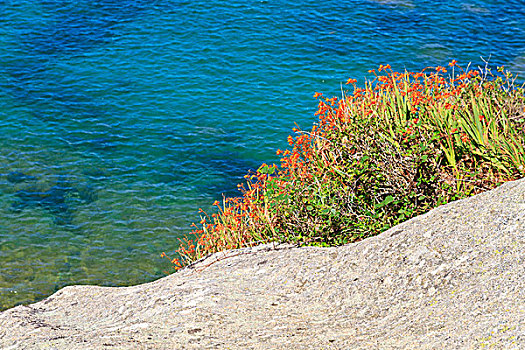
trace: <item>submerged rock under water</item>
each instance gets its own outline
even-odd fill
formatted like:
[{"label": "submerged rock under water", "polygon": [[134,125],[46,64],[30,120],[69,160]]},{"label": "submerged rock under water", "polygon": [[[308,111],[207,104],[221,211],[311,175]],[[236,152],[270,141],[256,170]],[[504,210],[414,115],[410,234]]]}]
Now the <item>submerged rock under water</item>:
[{"label": "submerged rock under water", "polygon": [[38,179],[34,176],[25,174],[21,172],[17,171],[12,171],[7,174],[7,180],[11,183],[19,183],[29,181],[34,181]]},{"label": "submerged rock under water", "polygon": [[65,182],[60,182],[55,185],[47,189],[43,189],[35,185],[29,186],[14,193],[16,197],[10,208],[15,211],[21,211],[27,208],[34,208],[39,207],[47,211],[53,215],[53,222],[58,225],[71,225],[76,207],[80,204],[86,204],[97,200],[97,195],[93,188],[89,186],[78,187],[72,186]]}]

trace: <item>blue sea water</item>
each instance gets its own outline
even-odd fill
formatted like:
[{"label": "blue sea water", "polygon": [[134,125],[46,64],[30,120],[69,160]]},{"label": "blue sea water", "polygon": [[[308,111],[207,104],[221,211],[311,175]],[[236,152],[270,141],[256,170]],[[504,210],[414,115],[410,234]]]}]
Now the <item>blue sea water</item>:
[{"label": "blue sea water", "polygon": [[403,0],[307,1],[168,0],[146,1],[102,0],[94,1],[0,1],[0,309],[38,300],[69,284],[131,285],[162,277],[170,265],[159,254],[176,250],[178,238],[190,231],[190,223],[199,220],[198,208],[210,209],[210,204],[224,195],[234,195],[243,175],[263,162],[278,162],[275,151],[286,147],[286,137],[295,123],[308,129],[314,121],[316,102],[311,96],[317,91],[340,97],[343,82],[352,76],[362,84],[368,70],[389,62],[395,70],[419,70],[427,66],[445,65],[454,58],[464,66],[500,65],[525,76],[525,7],[522,1],[461,0],[456,2]]}]

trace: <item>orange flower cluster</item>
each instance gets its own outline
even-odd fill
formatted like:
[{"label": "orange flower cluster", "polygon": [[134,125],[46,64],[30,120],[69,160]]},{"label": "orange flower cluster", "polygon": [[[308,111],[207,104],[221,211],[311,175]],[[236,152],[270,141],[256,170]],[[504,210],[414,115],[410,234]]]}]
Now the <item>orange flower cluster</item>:
[{"label": "orange flower cluster", "polygon": [[[394,72],[389,65],[380,65],[377,70],[369,70],[376,77],[360,88],[356,86],[357,79],[348,79],[346,84],[353,84],[354,90],[341,98],[327,98],[317,92],[312,96],[319,100],[316,115],[319,119],[309,132],[294,128],[295,136],[287,136],[290,149],[276,151],[281,157],[280,166],[263,164],[256,172],[245,176],[246,183],[238,185],[241,196],[213,203],[218,211],[210,216],[201,210],[202,216],[200,222],[176,251],[178,258],[171,259],[176,269],[209,254],[223,250],[239,248],[276,240],[303,243],[341,244],[377,233],[392,224],[421,212],[417,207],[423,199],[424,209],[442,203],[436,198],[446,192],[440,187],[451,176],[460,176],[460,169],[473,172],[480,164],[506,170],[494,178],[512,178],[525,161],[521,137],[513,134],[516,144],[506,150],[503,132],[509,128],[499,117],[492,104],[502,103],[501,109],[508,99],[492,92],[500,81],[480,83],[478,70],[464,72],[454,59],[448,64],[461,72],[445,79],[446,67],[426,68],[420,72]],[[386,162],[397,157],[400,167],[405,166],[410,158],[414,167],[399,172],[399,178],[377,195],[371,193],[374,186],[386,186],[388,174],[370,178],[370,169],[388,169]],[[380,152],[375,160],[365,153],[372,148],[381,152],[396,148],[395,156],[381,158]],[[420,177],[406,180],[410,193],[400,195],[405,189],[395,182],[405,181],[407,174]],[[433,182],[417,192],[414,186],[418,182]],[[438,168],[437,173],[423,177],[429,170]],[[401,198],[405,198],[407,209],[400,206]],[[367,179],[373,184],[369,189],[363,182]],[[364,230],[370,230],[364,235],[355,235]],[[476,183],[487,182],[483,178]]]}]

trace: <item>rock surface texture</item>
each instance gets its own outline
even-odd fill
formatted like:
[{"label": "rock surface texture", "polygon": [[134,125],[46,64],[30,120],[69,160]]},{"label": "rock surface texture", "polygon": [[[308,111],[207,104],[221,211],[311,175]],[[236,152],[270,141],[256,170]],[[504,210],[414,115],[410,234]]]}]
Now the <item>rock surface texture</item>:
[{"label": "rock surface texture", "polygon": [[332,349],[525,349],[525,180],[519,180],[474,197],[443,206],[391,229],[383,234],[357,243],[335,248],[265,246],[217,254],[180,272],[148,284],[117,288],[86,286],[66,287],[45,300],[32,305],[15,307],[0,314],[0,349]]}]

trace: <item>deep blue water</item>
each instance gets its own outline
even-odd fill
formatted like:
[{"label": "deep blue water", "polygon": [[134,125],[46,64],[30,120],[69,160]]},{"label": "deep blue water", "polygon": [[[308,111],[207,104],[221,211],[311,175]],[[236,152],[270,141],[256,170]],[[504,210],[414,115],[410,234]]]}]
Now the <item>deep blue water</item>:
[{"label": "deep blue water", "polygon": [[295,122],[307,129],[313,123],[316,103],[312,96],[315,90],[330,95],[341,95],[341,83],[354,76],[361,84],[368,70],[389,62],[395,70],[418,70],[427,66],[445,65],[454,58],[461,64],[484,65],[482,58],[525,76],[525,7],[522,1],[330,1],[198,1],[59,1],[44,0],[38,1],[0,1],[0,309],[40,299],[69,284],[127,285],[145,282],[162,276],[169,264],[160,258],[161,251],[174,252],[178,238],[190,230],[190,223],[198,220],[198,207],[209,209],[213,200],[232,194],[245,173],[265,162],[276,162],[275,150],[286,147],[286,138]]}]

